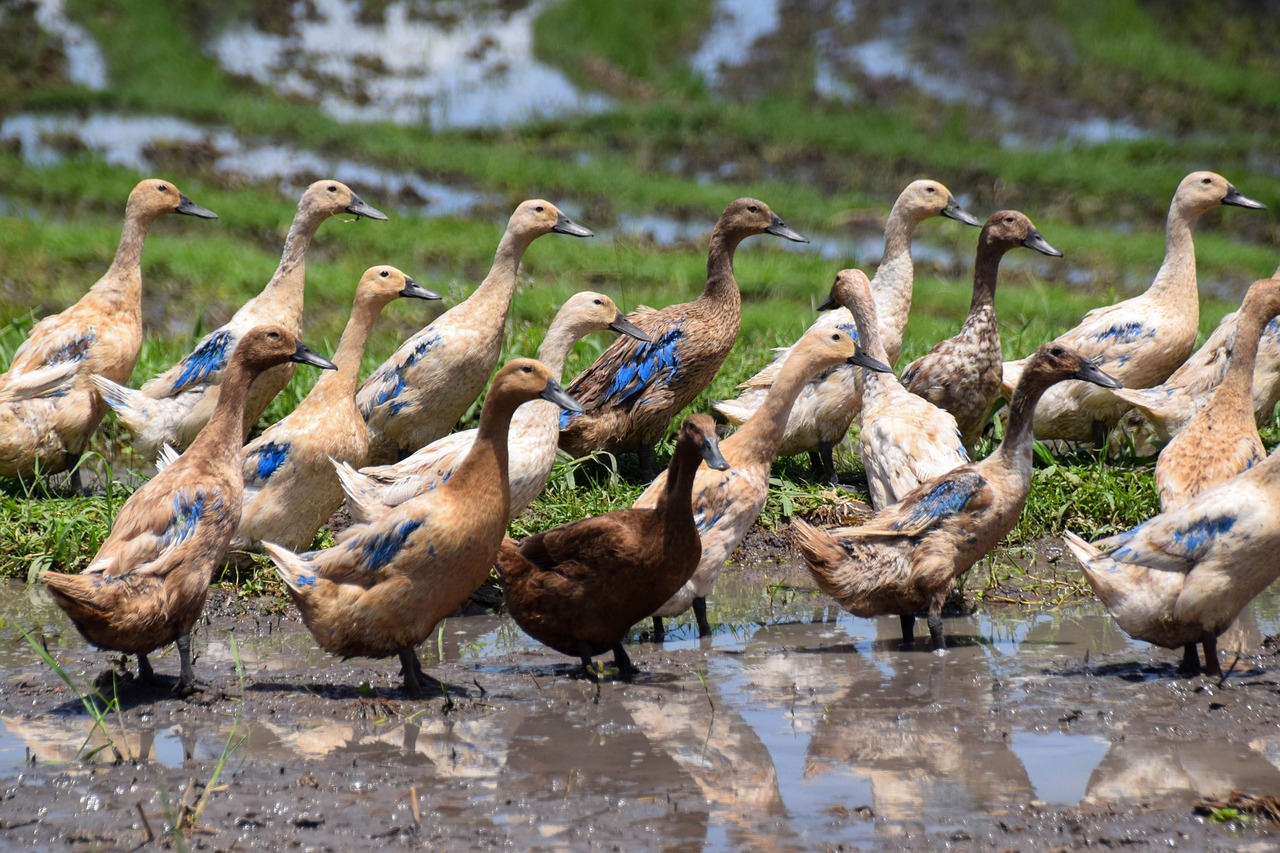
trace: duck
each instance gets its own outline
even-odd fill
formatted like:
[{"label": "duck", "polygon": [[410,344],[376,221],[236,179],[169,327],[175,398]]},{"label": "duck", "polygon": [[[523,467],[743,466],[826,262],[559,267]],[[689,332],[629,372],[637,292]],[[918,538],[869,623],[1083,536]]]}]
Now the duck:
[{"label": "duck", "polygon": [[582,238],[594,236],[592,231],[575,222],[548,201],[533,198],[519,204],[508,221],[488,275],[468,298],[450,309],[403,343],[362,385],[356,397],[369,431],[369,465],[382,465],[395,462],[447,434],[481,392],[499,359],[508,311],[516,284],[516,276],[523,254],[537,237],[552,233]]},{"label": "duck", "polygon": [[310,632],[322,649],[344,658],[400,656],[406,694],[422,697],[425,690],[448,698],[448,688],[423,672],[414,648],[428,637],[442,618],[455,611],[488,577],[507,527],[509,497],[507,433],[518,405],[540,398],[573,410],[578,404],[558,385],[550,368],[533,359],[519,358],[510,361],[497,372],[482,408],[478,433],[472,448],[447,483],[388,510],[367,523],[352,526],[342,541],[330,548],[299,554],[269,541],[262,542]]},{"label": "duck", "polygon": [[[880,333],[890,367],[897,362],[912,301],[914,274],[910,245],[917,225],[937,215],[976,227],[982,223],[958,204],[950,191],[940,182],[926,179],[911,182],[896,199],[885,226],[882,259],[871,284]],[[815,478],[834,483],[833,449],[843,438],[858,415],[862,402],[861,369],[842,364],[813,378],[801,392],[794,405],[778,454],[788,456],[808,452]],[[742,424],[761,406],[791,347],[780,348],[770,364],[737,387],[743,392],[736,399],[713,402],[713,408],[731,424]],[[838,327],[851,334],[857,333],[850,311],[839,306],[821,315],[809,329]]]},{"label": "duck", "polygon": [[925,609],[934,650],[946,649],[941,610],[951,586],[1014,527],[1027,498],[1032,474],[1032,420],[1036,402],[1052,384],[1072,378],[1117,388],[1118,382],[1066,345],[1050,343],[1039,348],[1028,361],[1010,406],[1010,418],[1002,441],[991,455],[925,482],[861,526],[821,529],[798,518],[793,525],[796,542],[818,587],[854,615],[866,617],[884,614],[900,615],[904,648],[913,647],[915,613]]},{"label": "duck", "polygon": [[1263,460],[1266,455],[1254,417],[1252,391],[1255,364],[1261,339],[1268,323],[1280,313],[1280,279],[1257,280],[1248,290],[1239,311],[1235,337],[1227,355],[1229,366],[1209,401],[1161,451],[1156,461],[1155,476],[1162,512],[1176,509],[1207,489],[1233,477]]},{"label": "duck", "polygon": [[[718,577],[719,571],[758,518],[767,498],[771,465],[786,429],[790,409],[802,388],[819,372],[843,364],[856,364],[873,371],[892,372],[887,364],[860,351],[851,335],[838,328],[822,328],[815,326],[792,347],[788,360],[775,378],[765,402],[736,432],[719,442],[720,453],[729,468],[717,469],[705,462],[697,467],[692,488],[694,519],[701,542],[701,556],[692,575],[677,592],[652,614],[653,638],[660,643],[664,636],[663,619],[680,615],[692,606],[701,636],[711,636],[712,629],[707,617],[706,600]],[[637,509],[652,509],[666,497],[668,473],[661,473],[632,505]]]},{"label": "duck", "polygon": [[290,360],[332,370],[336,366],[301,343],[282,325],[262,325],[244,333],[226,364],[218,404],[204,429],[184,454],[136,491],[117,513],[112,529],[90,564],[78,575],[47,571],[42,576],[56,603],[67,613],[85,639],[97,647],[137,655],[138,675],[143,682],[157,682],[147,656],[162,646],[175,642],[180,656],[180,676],[173,691],[184,696],[197,690],[190,648],[190,633],[202,610],[214,568],[221,562],[240,517],[243,483],[240,473],[243,410],[251,382],[268,369]]},{"label": "duck", "polygon": [[763,201],[744,197],[731,202],[719,217],[710,239],[705,288],[695,301],[667,306],[659,311],[642,305],[629,318],[652,339],[648,344],[620,337],[570,384],[568,391],[586,407],[582,414],[561,416],[560,447],[577,458],[602,450],[609,452],[637,451],[643,476],[652,478],[657,472],[653,444],[666,433],[671,419],[691,402],[711,381],[731,349],[739,331],[741,299],[733,268],[733,257],[739,242],[753,235],[768,234],[804,244],[809,240],[787,226]]},{"label": "duck", "polygon": [[[1157,441],[1167,443],[1183,429],[1208,401],[1226,373],[1239,321],[1239,312],[1232,312],[1224,316],[1202,346],[1163,383],[1148,388],[1116,389],[1113,394],[1137,410],[1124,419],[1130,431],[1137,434],[1144,420]],[[1254,370],[1252,393],[1255,422],[1260,428],[1271,420],[1280,397],[1280,319],[1272,319],[1266,326],[1262,334]],[[1279,266],[1270,278],[1280,278]]]},{"label": "duck", "polygon": [[[1258,210],[1266,206],[1243,195],[1220,174],[1199,170],[1184,177],[1174,194],[1167,217],[1165,258],[1151,285],[1142,295],[1088,312],[1080,324],[1054,339],[1076,349],[1115,375],[1126,388],[1145,388],[1161,383],[1191,355],[1199,325],[1199,304],[1192,228],[1203,214],[1223,204]],[[1101,391],[1087,384],[1067,383],[1047,392],[1036,413],[1036,438],[1101,443],[1129,405],[1109,391]],[[1014,361],[1003,364],[1003,389],[1008,394],[1016,384],[1024,362]]]},{"label": "duck", "polygon": [[1082,566],[1086,579],[1121,629],[1134,638],[1166,648],[1184,650],[1178,673],[1191,677],[1202,672],[1197,645],[1204,649],[1204,673],[1221,675],[1216,640],[1254,598],[1280,575],[1280,457],[1274,451],[1264,461],[1201,493],[1175,509],[1164,511],[1129,531],[1092,544],[1069,530],[1064,533],[1064,541]]},{"label": "duck", "polygon": [[[304,192],[289,230],[278,267],[262,292],[244,304],[227,323],[204,336],[191,352],[174,365],[135,390],[123,384],[128,377],[102,374],[92,380],[99,394],[131,434],[133,449],[146,459],[155,459],[165,443],[180,451],[187,448],[206,423],[217,402],[217,388],[230,355],[242,335],[258,325],[276,323],[287,326],[296,338],[302,334],[306,255],[319,226],[333,216],[345,213],[385,222],[388,217],[368,204],[346,185],[333,179],[314,182]],[[244,414],[243,440],[274,397],[287,385],[297,366],[286,362],[269,372],[251,387]]]},{"label": "duck", "polygon": [[[859,448],[873,508],[878,511],[896,502],[921,483],[938,477],[970,461],[954,416],[925,399],[906,390],[892,372],[868,370],[864,367]],[[846,306],[854,318],[862,348],[873,359],[886,360],[870,283],[860,270],[850,269],[839,272],[828,299],[818,308],[827,311],[832,306]]]},{"label": "duck", "polygon": [[937,344],[927,353],[914,361],[902,372],[901,383],[909,391],[954,415],[966,448],[973,449],[1000,391],[1002,378],[1001,349],[994,299],[1000,263],[1006,252],[1018,247],[1025,247],[1051,257],[1062,257],[1063,253],[1048,243],[1028,217],[1016,210],[1002,210],[991,215],[980,232],[975,262],[973,294],[969,311],[959,334]]},{"label": "duck", "polygon": [[560,653],[580,658],[589,678],[598,680],[592,666],[592,657],[612,650],[621,679],[629,682],[638,671],[621,643],[632,626],[651,615],[686,583],[699,565],[702,551],[691,495],[700,463],[722,473],[731,467],[719,450],[714,421],[708,415],[690,415],[681,426],[662,492],[651,507],[624,509],[576,521],[527,537],[518,544],[508,538],[502,541],[497,563],[508,613],[529,636]]},{"label": "duck", "polygon": [[[38,472],[51,475],[74,467],[107,409],[90,384],[90,375],[102,374],[125,382],[136,365],[142,341],[142,249],[149,229],[162,216],[174,213],[204,219],[216,219],[218,214],[191,201],[170,181],[151,177],[139,182],[128,195],[123,232],[110,268],[78,302],[63,311],[40,320],[15,353],[7,371],[0,378],[0,389],[11,388],[9,401],[0,403],[0,476],[27,478]],[[74,377],[56,393],[27,393],[22,387],[39,388],[65,364],[76,364]]]},{"label": "duck", "polygon": [[356,290],[352,312],[333,356],[338,371],[322,375],[305,399],[290,413],[244,447],[242,470],[245,492],[239,526],[230,547],[246,551],[265,538],[295,551],[309,546],[318,530],[343,503],[342,486],[334,470],[333,463],[362,463],[367,455],[368,441],[365,424],[354,401],[366,342],[381,310],[399,297],[439,301],[440,294],[426,288],[395,267],[382,265],[369,268],[362,276]]},{"label": "duck", "polygon": [[74,379],[81,365],[75,361],[65,361],[19,374],[6,374],[0,387],[0,405],[27,399],[43,397],[64,390]]},{"label": "duck", "polygon": [[[335,467],[345,493],[349,515],[357,522],[369,521],[385,507],[393,507],[448,480],[476,441],[477,429],[452,432],[394,464],[356,469],[348,462],[335,460]],[[548,401],[535,401],[520,407],[513,417],[509,433],[510,519],[518,517],[543,490],[556,459],[560,409]],[[536,356],[559,380],[570,349],[577,340],[595,331],[612,330],[647,342],[650,337],[624,317],[612,299],[604,294],[584,290],[569,298],[555,315]]]}]

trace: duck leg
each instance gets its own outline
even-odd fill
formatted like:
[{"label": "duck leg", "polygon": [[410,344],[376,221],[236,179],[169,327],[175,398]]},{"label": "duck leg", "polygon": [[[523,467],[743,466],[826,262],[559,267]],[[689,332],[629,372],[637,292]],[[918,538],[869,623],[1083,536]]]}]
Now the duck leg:
[{"label": "duck leg", "polygon": [[915,614],[900,614],[900,620],[902,632],[902,638],[901,649],[906,650],[910,650],[914,648],[914,632]]},{"label": "duck leg", "polygon": [[582,662],[586,678],[594,682],[598,685],[600,682],[600,677],[593,663],[592,647],[585,641],[580,641],[578,647],[578,654]]},{"label": "duck leg", "polygon": [[613,646],[614,661],[619,671],[621,679],[626,682],[631,682],[635,676],[639,671],[632,663],[627,653],[620,642]]},{"label": "duck leg", "polygon": [[1201,643],[1203,647],[1204,654],[1205,674],[1212,676],[1220,676],[1222,673],[1218,657],[1216,645],[1216,636],[1211,636],[1206,634],[1202,639]]},{"label": "duck leg", "polygon": [[438,695],[444,697],[447,708],[452,707],[453,703],[451,693],[458,693],[465,696],[467,692],[462,688],[452,687],[425,673],[412,646],[402,646],[397,650],[402,666],[401,672],[404,679],[404,689],[410,697],[432,698]]},{"label": "duck leg", "polygon": [[645,444],[638,448],[637,452],[641,474],[647,482],[656,477],[660,469],[658,468],[654,446],[650,444]]},{"label": "duck leg", "polygon": [[155,675],[152,667],[145,653],[137,653],[138,669],[138,679],[143,683],[150,685],[155,685],[158,681]]},{"label": "duck leg", "polygon": [[834,442],[820,441],[817,453],[809,452],[812,475],[816,481],[837,484],[838,480],[833,456]]},{"label": "duck leg", "polygon": [[665,640],[665,629],[662,616],[652,616],[652,641],[655,643],[663,643]]},{"label": "duck leg", "polygon": [[699,629],[699,637],[707,637],[711,636],[713,632],[707,617],[707,609],[706,598],[701,596],[693,598],[692,606]]},{"label": "duck leg", "polygon": [[1182,662],[1177,669],[1177,673],[1182,676],[1190,677],[1199,675],[1201,672],[1201,667],[1196,644],[1193,642],[1184,646],[1184,653]]},{"label": "duck leg", "polygon": [[185,632],[178,635],[175,642],[179,652],[180,660],[180,677],[174,688],[174,693],[179,696],[189,696],[199,691],[195,677],[190,646],[191,642],[190,632]]},{"label": "duck leg", "polygon": [[936,613],[931,611],[927,617],[927,622],[934,650],[939,651],[945,650],[946,646],[945,638],[943,630],[943,622],[940,613]]},{"label": "duck leg", "polygon": [[1101,450],[1105,450],[1107,445],[1107,435],[1109,431],[1106,422],[1097,420],[1092,421],[1092,438],[1096,449]]}]

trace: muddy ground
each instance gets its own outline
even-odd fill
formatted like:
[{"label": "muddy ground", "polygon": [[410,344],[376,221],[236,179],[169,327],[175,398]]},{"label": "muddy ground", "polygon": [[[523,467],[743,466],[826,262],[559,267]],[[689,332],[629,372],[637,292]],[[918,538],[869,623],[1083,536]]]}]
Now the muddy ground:
[{"label": "muddy ground", "polygon": [[[1094,607],[1055,610],[989,605],[947,620],[950,651],[900,650],[898,620],[854,620],[814,593],[803,570],[789,562],[760,562],[726,574],[711,602],[716,635],[702,641],[683,623],[664,647],[636,641],[631,656],[644,672],[634,683],[589,684],[571,661],[533,645],[505,616],[454,617],[420,651],[428,671],[470,692],[452,703],[406,699],[392,661],[339,661],[319,652],[289,606],[215,590],[195,643],[204,691],[187,700],[125,680],[104,689],[121,703],[97,731],[79,696],[33,651],[21,631],[37,635],[77,685],[108,669],[109,655],[89,649],[40,589],[0,585],[0,847],[43,849],[351,850],[372,847],[564,849],[869,849],[1048,850],[1089,848],[1274,850],[1276,829],[1267,819],[1196,814],[1205,797],[1280,795],[1280,689],[1276,659],[1262,637],[1279,629],[1270,603],[1256,607],[1222,655],[1245,649],[1227,681],[1175,678],[1176,655],[1129,641]],[[157,672],[176,679],[176,654],[154,657]]]}]

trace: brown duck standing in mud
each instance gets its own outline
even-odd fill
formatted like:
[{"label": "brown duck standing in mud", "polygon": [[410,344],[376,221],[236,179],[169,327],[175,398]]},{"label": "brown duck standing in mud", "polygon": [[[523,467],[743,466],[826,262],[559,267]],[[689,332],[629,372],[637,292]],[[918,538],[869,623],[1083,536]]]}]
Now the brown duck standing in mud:
[{"label": "brown duck standing in mud", "polygon": [[750,236],[767,233],[797,242],[809,241],[788,227],[763,201],[740,197],[723,211],[711,235],[705,288],[697,300],[657,310],[643,306],[628,317],[651,340],[645,343],[633,338],[619,338],[569,385],[568,392],[584,406],[583,414],[562,414],[560,446],[577,458],[597,451],[638,451],[643,476],[650,479],[657,474],[653,445],[666,433],[670,421],[710,383],[732,347],[740,328],[741,298],[733,269],[733,257],[739,243]]},{"label": "brown duck standing in mud", "polygon": [[1000,389],[1002,375],[1001,348],[994,300],[1000,262],[1007,252],[1020,246],[1054,257],[1061,257],[1063,253],[1048,243],[1025,215],[1017,211],[1005,210],[994,213],[986,222],[979,236],[974,273],[973,294],[969,311],[960,331],[954,336],[935,345],[929,352],[912,362],[902,373],[901,381],[907,390],[954,415],[967,449],[972,452]]},{"label": "brown duck standing in mud", "polygon": [[220,396],[211,418],[186,452],[131,496],[119,512],[110,533],[92,562],[78,576],[47,572],[43,577],[55,600],[91,644],[137,656],[139,677],[149,683],[156,679],[146,655],[165,644],[177,642],[182,668],[174,692],[184,696],[196,690],[190,650],[190,632],[203,608],[214,567],[220,562],[239,521],[243,489],[240,454],[244,411],[250,383],[265,370],[292,361],[335,370],[335,366],[298,342],[284,326],[260,326],[246,333],[233,352],[223,376]]},{"label": "brown duck standing in mud", "polygon": [[651,508],[621,510],[581,520],[527,537],[518,544],[509,539],[503,540],[498,559],[507,609],[525,633],[559,652],[580,658],[592,678],[591,658],[611,649],[622,678],[629,681],[636,672],[621,642],[632,626],[656,611],[687,582],[698,566],[702,551],[691,498],[695,476],[701,463],[721,472],[730,468],[719,450],[711,417],[693,414],[683,423],[667,473],[665,490]]},{"label": "brown duck standing in mud", "polygon": [[1032,420],[1036,404],[1047,388],[1062,380],[1078,379],[1114,388],[1119,384],[1079,354],[1062,345],[1046,344],[1032,355],[1014,394],[1008,426],[1003,441],[992,455],[979,462],[964,465],[921,485],[861,526],[820,529],[797,519],[797,542],[819,587],[854,615],[866,617],[894,613],[901,617],[904,647],[912,646],[915,613],[927,609],[929,629],[935,651],[946,647],[940,611],[953,582],[996,545],[1016,523],[1029,493],[1032,470]]}]

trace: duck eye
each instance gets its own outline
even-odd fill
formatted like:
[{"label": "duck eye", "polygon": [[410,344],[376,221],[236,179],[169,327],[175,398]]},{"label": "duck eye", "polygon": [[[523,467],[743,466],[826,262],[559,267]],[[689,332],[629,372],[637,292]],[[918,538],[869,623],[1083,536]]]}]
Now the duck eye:
[{"label": "duck eye", "polygon": [[935,193],[936,191],[935,187],[930,186],[925,189],[929,193]]},{"label": "duck eye", "polygon": [[268,338],[274,340],[279,338],[280,336],[278,332],[273,331],[268,333]]},{"label": "duck eye", "polygon": [[593,301],[595,305],[603,305],[603,304],[602,300],[598,299],[593,300]]},{"label": "duck eye", "polygon": [[540,213],[545,211],[545,207],[541,205],[540,205],[535,207],[535,211]]},{"label": "duck eye", "polygon": [[1009,216],[1011,217],[1005,217],[1004,222],[1008,224],[1012,224],[1014,221],[1013,217]]},{"label": "duck eye", "polygon": [[1059,346],[1052,347],[1051,354],[1058,357],[1064,356],[1065,352],[1063,348]]},{"label": "duck eye", "polygon": [[840,336],[838,333],[835,333],[831,336],[831,340],[836,341],[840,340]]},{"label": "duck eye", "polygon": [[1206,177],[1202,179],[1202,184],[1207,185],[1211,184],[1211,179],[1207,177]]},{"label": "duck eye", "polygon": [[523,372],[527,374],[532,372],[531,366],[527,366],[527,365],[522,368]]},{"label": "duck eye", "polygon": [[327,191],[333,193],[337,191],[337,189],[336,185],[331,185],[327,187]]},{"label": "duck eye", "polygon": [[749,205],[748,208],[749,211],[754,213],[759,211],[759,210],[758,206],[754,205]]},{"label": "duck eye", "polygon": [[389,276],[389,272],[386,270],[384,270],[380,272],[380,276],[384,278],[386,278]]},{"label": "duck eye", "polygon": [[157,186],[157,191],[162,193],[166,193],[168,191],[168,187],[162,183]]}]

